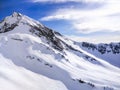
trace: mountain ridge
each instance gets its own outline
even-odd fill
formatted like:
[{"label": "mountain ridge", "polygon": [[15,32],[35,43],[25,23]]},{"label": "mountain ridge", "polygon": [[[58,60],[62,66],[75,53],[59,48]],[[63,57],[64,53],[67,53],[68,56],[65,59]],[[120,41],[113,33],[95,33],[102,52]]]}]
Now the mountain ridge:
[{"label": "mountain ridge", "polygon": [[91,43],[85,42],[78,43],[80,42],[75,42],[75,44],[76,44],[82,48],[84,50],[96,56],[109,62],[110,63],[111,63],[116,66],[120,67],[120,61],[119,63],[120,54],[119,56],[120,52],[120,42],[116,43],[108,43],[110,44],[106,43],[95,44]]}]

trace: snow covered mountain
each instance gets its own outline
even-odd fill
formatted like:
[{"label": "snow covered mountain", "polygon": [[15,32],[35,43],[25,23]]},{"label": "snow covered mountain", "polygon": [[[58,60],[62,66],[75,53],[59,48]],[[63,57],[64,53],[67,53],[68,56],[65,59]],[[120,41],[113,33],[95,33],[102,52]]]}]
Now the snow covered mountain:
[{"label": "snow covered mountain", "polygon": [[[104,58],[101,57],[103,54],[100,56],[95,53],[100,51],[97,48],[95,52],[91,50],[88,50],[86,45],[83,44],[85,43],[79,43],[75,41],[73,41],[65,37],[58,32],[52,30],[43,25],[37,21],[19,13],[14,12],[11,16],[6,17],[1,23],[0,21],[0,89],[3,90],[9,90],[7,89],[14,90],[119,90],[120,88],[120,70],[119,66],[120,60],[119,62],[120,53],[115,54],[113,53],[110,54],[114,54],[114,58],[112,60],[111,58],[110,62],[104,54]],[[116,59],[118,63],[114,63],[114,59],[115,57]],[[116,57],[117,54],[117,58]]]},{"label": "snow covered mountain", "polygon": [[76,45],[81,46],[79,47],[86,51],[94,55],[95,55],[95,56],[107,61],[108,62],[116,66],[120,67],[120,42],[116,43],[105,44],[103,43],[99,44],[95,44],[84,42],[79,43],[81,42],[75,42]]}]

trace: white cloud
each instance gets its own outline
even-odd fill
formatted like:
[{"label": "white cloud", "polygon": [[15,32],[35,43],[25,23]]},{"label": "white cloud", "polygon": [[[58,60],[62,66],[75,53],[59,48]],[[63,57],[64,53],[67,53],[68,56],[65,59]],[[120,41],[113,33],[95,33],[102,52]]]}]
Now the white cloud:
[{"label": "white cloud", "polygon": [[120,42],[120,36],[118,35],[112,35],[114,36],[109,35],[97,36],[91,36],[87,37],[77,36],[72,35],[70,36],[65,36],[71,39],[72,40],[74,40],[78,42],[84,42],[97,43],[95,44],[100,43],[107,43],[116,42]]},{"label": "white cloud", "polygon": [[59,3],[72,2],[86,2],[84,3],[91,2],[101,2],[105,0],[31,0],[34,2],[47,3]]},{"label": "white cloud", "polygon": [[[113,31],[120,31],[120,1],[118,0],[105,0],[103,3],[103,5],[101,7],[92,9],[81,9],[67,8],[59,9],[50,15],[42,18],[41,20],[46,21],[53,20],[57,20],[61,19],[68,20],[72,25],[71,29],[72,28],[73,28],[79,32],[86,33],[95,32],[105,30],[112,32]],[[75,0],[78,1],[86,1],[84,0]],[[63,0],[64,1],[71,1],[69,0]],[[94,1],[99,1],[97,0],[91,0]],[[88,1],[92,1],[90,0],[85,0]],[[61,0],[57,0],[57,1],[61,1]]]}]

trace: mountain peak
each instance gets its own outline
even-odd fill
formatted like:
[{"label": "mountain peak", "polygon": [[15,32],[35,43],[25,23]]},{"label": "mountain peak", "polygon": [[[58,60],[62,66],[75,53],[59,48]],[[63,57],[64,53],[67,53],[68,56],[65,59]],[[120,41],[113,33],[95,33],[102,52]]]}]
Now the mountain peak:
[{"label": "mountain peak", "polygon": [[14,16],[12,17],[22,16],[22,14],[17,12],[13,12],[12,16]]},{"label": "mountain peak", "polygon": [[10,33],[21,33],[25,34],[34,35],[39,37],[43,37],[42,36],[46,38],[48,41],[52,43],[53,47],[58,49],[62,51],[63,50],[63,46],[61,45],[60,40],[55,36],[57,35],[62,36],[60,33],[56,32],[51,29],[46,27],[46,26],[43,25],[39,22],[25,15],[19,14],[21,13],[14,12],[12,15],[5,18],[1,24],[0,22],[0,33],[5,33],[11,31]]},{"label": "mountain peak", "polygon": [[35,27],[40,28],[44,28],[44,25],[43,25],[39,22],[27,16],[17,12],[13,12],[12,15],[5,17],[3,21],[2,19],[2,22],[0,24],[0,33],[1,33],[13,30],[17,27],[22,27],[20,26],[28,28]]}]

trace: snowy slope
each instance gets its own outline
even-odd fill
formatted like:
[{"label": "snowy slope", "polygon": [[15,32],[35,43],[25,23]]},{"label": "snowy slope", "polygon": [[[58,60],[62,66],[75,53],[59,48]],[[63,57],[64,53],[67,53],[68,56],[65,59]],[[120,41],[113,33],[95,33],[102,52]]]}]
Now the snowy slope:
[{"label": "snowy slope", "polygon": [[[29,90],[30,87],[31,89],[32,90],[65,90],[119,90],[120,88],[120,69],[117,67],[89,53],[82,49],[79,45],[73,43],[75,42],[66,38],[59,33],[52,30],[46,27],[40,23],[24,15],[15,12],[13,15],[6,17],[0,24],[0,51],[1,55],[0,56],[0,63],[4,68],[0,70],[1,74],[0,79],[1,77],[0,82],[2,90],[8,90],[6,86],[4,85],[8,85],[11,90],[15,89],[16,90],[22,89],[18,88],[21,87],[24,90]],[[21,83],[25,81],[24,85]],[[9,72],[5,70],[3,69],[7,69]],[[22,87],[20,85],[24,86],[26,87]],[[6,77],[6,79],[3,78]],[[12,76],[14,77],[9,77]],[[13,81],[14,83],[11,82]]]},{"label": "snowy slope", "polygon": [[[37,74],[30,71],[22,67],[20,67],[14,64],[11,60],[7,59],[1,55],[0,56],[0,89],[3,90],[62,90],[60,89],[64,90],[68,90],[67,89],[62,82],[55,80],[49,78],[42,75]],[[47,87],[45,86],[48,85]]]}]

